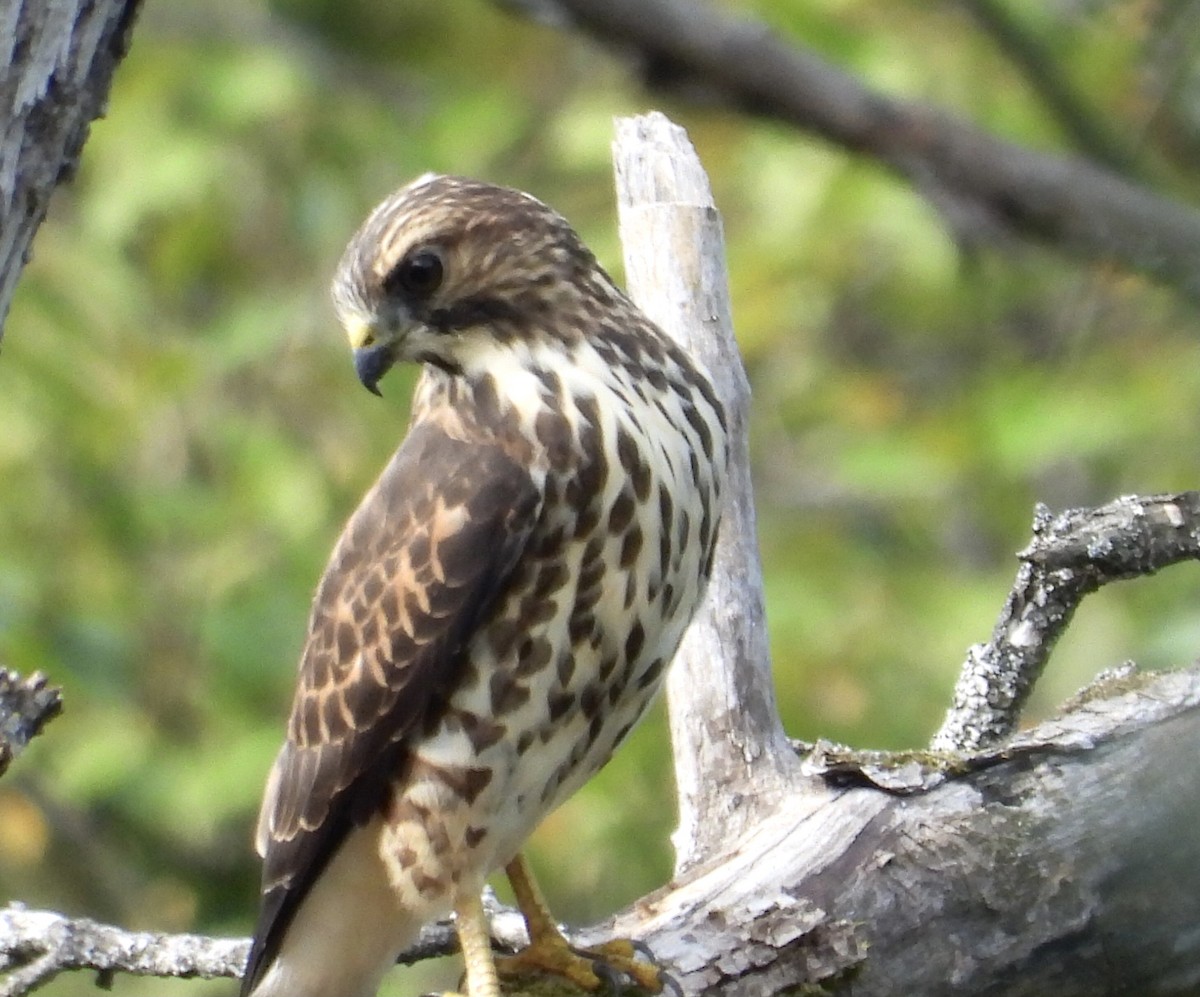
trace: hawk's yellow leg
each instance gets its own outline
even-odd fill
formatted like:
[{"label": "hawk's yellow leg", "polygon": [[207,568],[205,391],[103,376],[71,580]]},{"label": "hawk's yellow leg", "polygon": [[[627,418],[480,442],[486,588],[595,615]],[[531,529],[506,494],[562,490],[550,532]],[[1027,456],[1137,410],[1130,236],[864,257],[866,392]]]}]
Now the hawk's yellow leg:
[{"label": "hawk's yellow leg", "polygon": [[[464,960],[466,981],[465,991],[466,997],[501,997],[497,969],[491,948],[490,929],[480,898],[475,895],[461,901],[456,908],[455,924]],[[443,997],[456,997],[448,994]]]},{"label": "hawk's yellow leg", "polygon": [[631,941],[616,940],[585,950],[573,949],[559,930],[524,858],[519,853],[505,868],[518,907],[524,915],[531,943],[515,955],[496,959],[496,968],[501,976],[511,977],[547,973],[567,978],[585,990],[598,990],[608,982],[600,973],[624,975],[645,991],[656,994],[662,992],[664,981],[660,968],[636,958],[636,949]]}]

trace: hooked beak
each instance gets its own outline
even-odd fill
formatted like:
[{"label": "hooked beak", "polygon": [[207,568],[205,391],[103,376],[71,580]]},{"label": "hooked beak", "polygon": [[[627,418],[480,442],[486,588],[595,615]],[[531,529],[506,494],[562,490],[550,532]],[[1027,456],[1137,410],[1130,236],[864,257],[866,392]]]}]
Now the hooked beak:
[{"label": "hooked beak", "polygon": [[369,347],[354,349],[354,363],[357,376],[364,387],[377,396],[382,396],[376,384],[396,361],[391,344],[382,343]]},{"label": "hooked beak", "polygon": [[376,384],[395,363],[395,350],[393,341],[379,339],[375,324],[365,319],[356,318],[346,323],[346,332],[352,348],[356,373],[362,385],[377,396],[382,396]]}]

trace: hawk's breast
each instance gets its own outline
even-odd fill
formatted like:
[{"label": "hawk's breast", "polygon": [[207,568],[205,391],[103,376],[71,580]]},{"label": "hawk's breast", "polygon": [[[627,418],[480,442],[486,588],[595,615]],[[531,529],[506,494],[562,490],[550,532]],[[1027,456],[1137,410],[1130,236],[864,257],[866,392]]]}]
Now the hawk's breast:
[{"label": "hawk's breast", "polygon": [[491,383],[474,392],[512,422],[546,471],[543,508],[505,596],[468,646],[464,676],[449,699],[439,724],[415,749],[422,762],[444,770],[486,772],[486,782],[456,822],[457,830],[490,867],[507,861],[539,821],[601,767],[650,704],[704,590],[715,544],[725,456],[724,418],[708,384],[678,349],[664,345],[654,374],[595,352],[522,381],[520,401],[505,405],[505,385]]}]

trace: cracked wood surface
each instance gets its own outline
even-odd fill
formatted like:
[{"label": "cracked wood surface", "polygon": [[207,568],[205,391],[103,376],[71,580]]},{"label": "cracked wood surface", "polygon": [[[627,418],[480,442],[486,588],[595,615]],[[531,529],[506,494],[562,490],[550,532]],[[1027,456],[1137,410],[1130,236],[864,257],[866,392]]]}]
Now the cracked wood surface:
[{"label": "cracked wood surface", "polygon": [[640,937],[675,971],[686,993],[735,997],[781,993],[801,984],[822,984],[829,993],[869,997],[904,994],[1157,995],[1192,993],[1200,982],[1200,876],[1195,829],[1200,823],[1194,764],[1200,750],[1200,667],[1177,673],[1131,677],[1078,701],[1072,710],[1019,736],[987,765],[944,780],[927,791],[901,795],[868,786],[835,789],[811,774],[777,811],[706,867],[643,900],[605,926],[605,930]]}]

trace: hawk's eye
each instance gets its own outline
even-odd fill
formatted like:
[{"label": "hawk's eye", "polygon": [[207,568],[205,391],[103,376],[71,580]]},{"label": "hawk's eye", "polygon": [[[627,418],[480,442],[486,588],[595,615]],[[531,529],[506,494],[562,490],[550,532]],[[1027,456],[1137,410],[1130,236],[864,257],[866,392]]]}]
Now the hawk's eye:
[{"label": "hawk's eye", "polygon": [[390,292],[400,291],[411,296],[422,298],[432,295],[442,283],[444,270],[442,259],[436,251],[429,249],[422,249],[413,253],[401,261],[386,277],[384,283],[385,289]]}]

